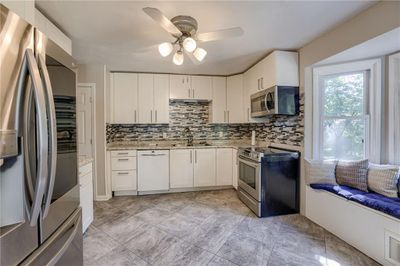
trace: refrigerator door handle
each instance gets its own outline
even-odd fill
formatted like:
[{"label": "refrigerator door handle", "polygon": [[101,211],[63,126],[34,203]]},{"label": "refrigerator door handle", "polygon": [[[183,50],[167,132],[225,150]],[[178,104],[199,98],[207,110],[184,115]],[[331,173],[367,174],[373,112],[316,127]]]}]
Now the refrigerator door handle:
[{"label": "refrigerator door handle", "polygon": [[[27,49],[25,53],[21,74],[19,78],[19,85],[21,90],[29,88],[25,96],[31,98],[31,99],[25,98],[25,107],[29,109],[24,110],[25,118],[23,127],[25,127],[23,140],[25,164],[25,168],[27,176],[28,190],[30,189],[32,204],[28,216],[30,225],[34,227],[37,223],[37,219],[40,213],[47,179],[48,149],[48,132],[46,106],[46,102],[39,71],[32,49]],[[34,190],[31,177],[32,169],[27,161],[30,161],[32,152],[29,149],[28,130],[30,118],[26,113],[31,109],[32,99],[33,98],[36,110],[37,136],[38,145],[36,145],[37,149],[38,162],[37,164],[35,188]],[[30,74],[32,87],[27,85],[31,85],[26,83],[26,77],[28,73]]]},{"label": "refrigerator door handle", "polygon": [[52,88],[48,71],[43,55],[39,55],[39,68],[45,89],[47,112],[48,110],[49,144],[49,159],[48,174],[47,191],[45,194],[45,205],[43,211],[43,218],[47,216],[51,202],[54,186],[56,172],[57,154],[57,139],[56,116],[55,107],[53,94],[52,92]]}]

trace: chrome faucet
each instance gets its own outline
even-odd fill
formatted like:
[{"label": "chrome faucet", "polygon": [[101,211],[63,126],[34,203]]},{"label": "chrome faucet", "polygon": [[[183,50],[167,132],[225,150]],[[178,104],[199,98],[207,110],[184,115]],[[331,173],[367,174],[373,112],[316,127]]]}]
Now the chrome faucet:
[{"label": "chrome faucet", "polygon": [[186,127],[184,130],[184,132],[187,137],[187,146],[193,146],[193,135],[189,127]]}]

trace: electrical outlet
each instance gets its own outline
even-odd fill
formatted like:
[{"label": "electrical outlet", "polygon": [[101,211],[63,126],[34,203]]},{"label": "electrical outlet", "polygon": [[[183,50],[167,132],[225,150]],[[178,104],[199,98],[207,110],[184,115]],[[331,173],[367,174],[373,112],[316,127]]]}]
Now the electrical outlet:
[{"label": "electrical outlet", "polygon": [[223,137],[223,132],[219,132],[219,137],[223,138],[221,137]]}]

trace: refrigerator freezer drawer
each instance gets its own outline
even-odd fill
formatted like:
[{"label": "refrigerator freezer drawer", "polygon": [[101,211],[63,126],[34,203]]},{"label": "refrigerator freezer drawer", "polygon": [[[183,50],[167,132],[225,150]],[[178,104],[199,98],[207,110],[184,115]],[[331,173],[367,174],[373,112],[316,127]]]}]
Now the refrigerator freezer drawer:
[{"label": "refrigerator freezer drawer", "polygon": [[78,208],[61,226],[58,230],[54,232],[49,239],[44,242],[35,252],[24,261],[21,265],[39,266],[44,265],[56,265],[60,266],[65,265],[71,265],[78,266],[83,265],[83,251],[82,228],[82,217],[81,208]]}]

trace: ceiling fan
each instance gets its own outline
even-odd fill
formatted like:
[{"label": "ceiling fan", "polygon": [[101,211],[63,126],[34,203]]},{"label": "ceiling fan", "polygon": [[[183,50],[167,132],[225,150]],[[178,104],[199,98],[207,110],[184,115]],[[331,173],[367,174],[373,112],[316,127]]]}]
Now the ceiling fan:
[{"label": "ceiling fan", "polygon": [[207,53],[204,49],[197,46],[197,42],[203,42],[214,41],[228,38],[237,37],[243,35],[243,31],[240,27],[236,27],[227,29],[204,33],[197,33],[198,26],[197,22],[193,17],[180,15],[173,17],[170,21],[158,8],[146,7],[142,10],[176,39],[174,42],[167,42],[161,43],[158,47],[159,53],[164,57],[170,55],[175,48],[176,51],[173,57],[173,63],[177,65],[182,65],[184,60],[184,51],[186,51],[191,59],[195,58],[199,62],[203,61],[207,54]]}]

